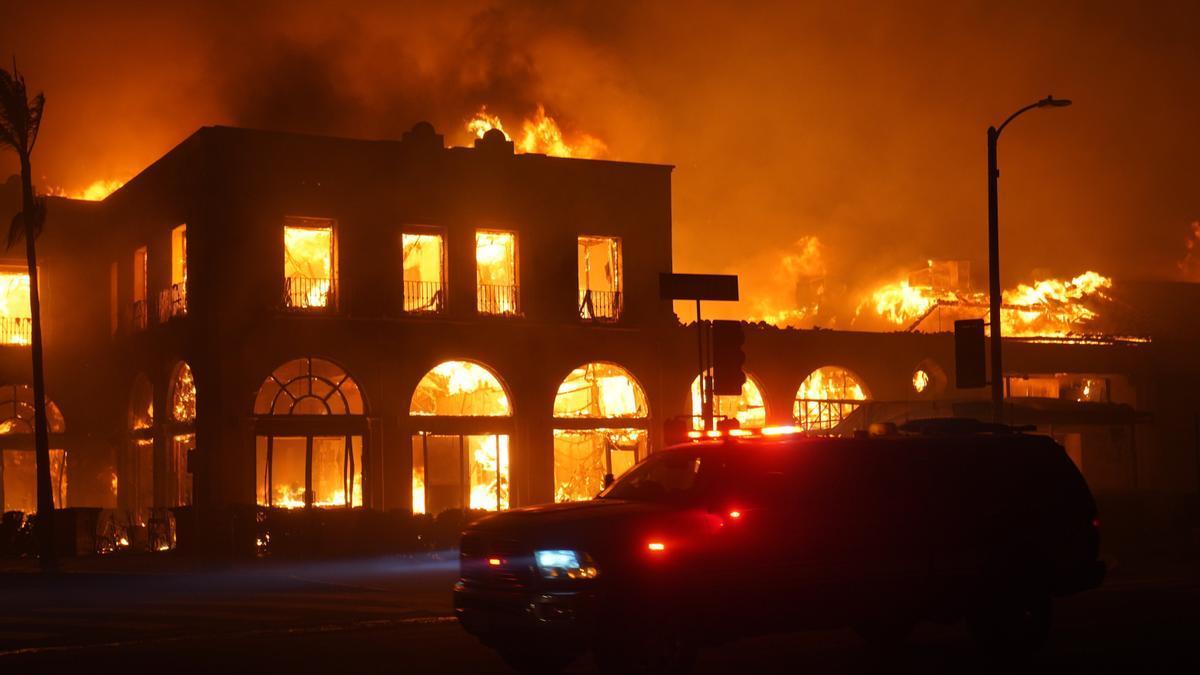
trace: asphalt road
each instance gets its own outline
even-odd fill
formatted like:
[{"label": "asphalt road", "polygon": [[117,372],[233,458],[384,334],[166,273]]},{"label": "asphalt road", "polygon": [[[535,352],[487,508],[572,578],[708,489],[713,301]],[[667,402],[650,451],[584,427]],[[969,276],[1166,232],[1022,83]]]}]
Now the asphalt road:
[{"label": "asphalt road", "polygon": [[[0,573],[0,673],[336,673],[509,673],[497,657],[461,630],[449,614],[449,587],[456,571],[452,555],[442,560],[392,558],[301,564],[265,564],[215,571],[153,565],[132,572],[118,565],[73,571],[53,579],[27,573]],[[1174,565],[1168,569],[1114,574],[1103,588],[1056,603],[1056,628],[1048,650],[1019,672],[1074,673],[1200,673],[1200,572]],[[848,631],[774,635],[702,651],[696,673],[970,673],[987,671],[961,626],[922,626],[900,652],[872,653]],[[594,674],[593,665],[584,658],[571,671]]]}]

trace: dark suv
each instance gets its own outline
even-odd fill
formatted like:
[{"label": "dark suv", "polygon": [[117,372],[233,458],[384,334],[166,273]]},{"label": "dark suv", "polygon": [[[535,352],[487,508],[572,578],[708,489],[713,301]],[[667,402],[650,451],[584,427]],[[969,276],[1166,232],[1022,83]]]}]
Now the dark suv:
[{"label": "dark suv", "polygon": [[851,626],[870,643],[902,640],[917,621],[966,621],[981,647],[998,657],[1026,655],[1039,647],[1049,633],[1052,598],[1098,586],[1105,572],[1098,558],[1098,519],[1092,495],[1063,449],[1048,437],[995,430],[986,433],[904,434],[852,439],[788,437],[732,438],[681,445],[653,454],[590,501],[532,507],[490,515],[469,525],[461,540],[461,578],[455,588],[455,607],[460,623],[522,672],[555,672],[589,649],[604,672],[686,673],[698,646],[772,631]]}]

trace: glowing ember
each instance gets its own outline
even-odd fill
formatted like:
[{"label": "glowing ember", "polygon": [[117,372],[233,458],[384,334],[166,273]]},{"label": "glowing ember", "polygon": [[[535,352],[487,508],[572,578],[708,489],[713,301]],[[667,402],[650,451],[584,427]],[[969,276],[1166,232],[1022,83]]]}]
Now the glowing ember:
[{"label": "glowing ember", "polygon": [[466,124],[466,130],[477,138],[482,138],[487,131],[497,128],[513,141],[515,150],[526,153],[538,153],[561,157],[596,158],[603,156],[607,149],[605,144],[597,138],[584,133],[574,134],[569,141],[557,122],[546,114],[544,106],[539,104],[533,116],[522,121],[520,135],[515,135],[506,130],[499,117],[490,113],[484,105]]},{"label": "glowing ember", "polygon": [[172,420],[189,424],[195,420],[196,412],[196,390],[192,372],[188,363],[181,363],[178,367],[171,389]]}]

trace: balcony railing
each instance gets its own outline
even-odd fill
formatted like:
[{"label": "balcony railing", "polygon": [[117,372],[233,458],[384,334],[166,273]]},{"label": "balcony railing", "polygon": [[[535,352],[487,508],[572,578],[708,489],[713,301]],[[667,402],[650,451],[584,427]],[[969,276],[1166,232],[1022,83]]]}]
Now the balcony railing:
[{"label": "balcony railing", "polygon": [[579,317],[585,320],[601,322],[611,322],[619,320],[623,309],[623,297],[621,291],[600,291],[588,289],[580,289]]},{"label": "balcony railing", "polygon": [[328,278],[285,277],[284,305],[285,309],[300,311],[319,310],[331,310],[336,307],[337,293],[337,280]]},{"label": "balcony railing", "polygon": [[28,345],[31,341],[31,334],[32,322],[30,318],[26,317],[0,317],[0,344],[15,345]]},{"label": "balcony railing", "polygon": [[503,315],[515,315],[519,313],[519,288],[514,285],[497,285],[479,284],[477,288],[477,309],[480,314]]},{"label": "balcony railing", "polygon": [[160,291],[158,299],[158,310],[160,323],[165,323],[175,317],[187,316],[187,296],[185,284],[174,284],[169,287]]},{"label": "balcony railing", "polygon": [[403,302],[405,312],[414,313],[441,313],[444,309],[444,300],[443,283],[434,281],[405,281],[403,290],[404,294]]},{"label": "balcony railing", "polygon": [[137,300],[132,303],[131,312],[131,316],[132,326],[134,330],[143,330],[147,328],[148,322],[148,305],[146,300]]},{"label": "balcony railing", "polygon": [[796,398],[794,410],[796,424],[805,430],[819,432],[833,429],[863,404],[864,400],[845,400]]}]

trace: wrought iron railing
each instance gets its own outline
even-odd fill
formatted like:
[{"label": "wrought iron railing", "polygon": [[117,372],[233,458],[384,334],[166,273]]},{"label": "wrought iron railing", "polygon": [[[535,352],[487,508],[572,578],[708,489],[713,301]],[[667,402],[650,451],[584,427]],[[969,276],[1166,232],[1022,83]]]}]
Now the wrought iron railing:
[{"label": "wrought iron railing", "polygon": [[860,400],[810,399],[796,398],[794,407],[796,425],[803,429],[811,431],[826,431],[834,428],[865,402]]},{"label": "wrought iron railing", "polygon": [[131,312],[131,322],[134,330],[144,330],[148,324],[148,304],[146,300],[137,300],[132,303]]},{"label": "wrought iron railing", "polygon": [[623,299],[621,291],[600,291],[589,289],[580,289],[580,302],[578,310],[580,318],[593,321],[608,322],[619,320],[623,309]]},{"label": "wrought iron railing", "polygon": [[158,299],[158,310],[160,323],[164,323],[175,317],[187,316],[187,301],[186,284],[180,284],[174,284],[167,288],[160,291]]},{"label": "wrought iron railing", "polygon": [[336,307],[337,293],[337,280],[328,278],[285,277],[284,305],[285,309],[302,311],[311,310],[331,310]]},{"label": "wrought iron railing", "polygon": [[479,284],[477,288],[477,308],[479,313],[497,315],[514,315],[519,313],[519,288],[515,285],[499,285]]},{"label": "wrought iron railing", "polygon": [[31,343],[32,321],[29,317],[0,317],[0,344],[17,345],[27,345]]},{"label": "wrought iron railing", "polygon": [[404,294],[403,302],[405,312],[416,313],[441,313],[444,309],[444,298],[443,283],[435,281],[405,281],[403,290]]}]

